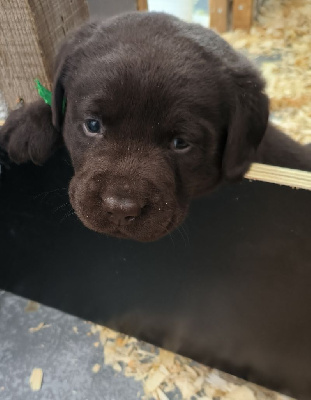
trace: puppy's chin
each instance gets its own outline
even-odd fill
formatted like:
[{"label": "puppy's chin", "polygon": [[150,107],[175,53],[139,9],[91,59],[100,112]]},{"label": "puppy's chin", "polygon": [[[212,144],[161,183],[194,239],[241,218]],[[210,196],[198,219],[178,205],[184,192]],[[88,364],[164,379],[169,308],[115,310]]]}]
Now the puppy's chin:
[{"label": "puppy's chin", "polygon": [[98,233],[104,234],[118,238],[134,240],[142,242],[150,242],[158,240],[170,233],[178,226],[182,223],[185,218],[187,213],[187,209],[181,210],[180,209],[175,213],[169,215],[165,215],[165,218],[160,218],[155,222],[154,217],[146,215],[146,216],[138,218],[139,219],[129,225],[123,226],[121,225],[117,226],[113,224],[106,218],[99,214],[95,215],[91,215],[91,213],[87,212],[80,208],[75,208],[74,204],[72,204],[78,217],[86,227]]},{"label": "puppy's chin", "polygon": [[163,223],[159,223],[156,229],[152,225],[152,221],[148,221],[148,218],[141,222],[137,222],[131,226],[111,226],[107,220],[97,221],[87,218],[82,214],[77,212],[77,214],[82,223],[88,228],[98,233],[107,235],[119,238],[133,240],[141,242],[151,242],[159,240],[174,230],[177,226],[181,224],[186,216],[186,212],[185,211],[181,217],[180,213],[178,216],[174,215],[167,221],[163,221]]}]

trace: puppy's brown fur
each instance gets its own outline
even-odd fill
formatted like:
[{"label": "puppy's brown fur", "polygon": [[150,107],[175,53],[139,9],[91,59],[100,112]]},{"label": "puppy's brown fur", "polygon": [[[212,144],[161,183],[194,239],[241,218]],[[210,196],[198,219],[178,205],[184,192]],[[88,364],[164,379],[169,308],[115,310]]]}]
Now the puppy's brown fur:
[{"label": "puppy's brown fur", "polygon": [[[156,240],[184,221],[191,198],[211,191],[224,180],[233,181],[242,178],[252,162],[256,161],[311,170],[311,153],[292,141],[268,124],[269,106],[262,79],[249,61],[235,51],[214,32],[196,25],[185,23],[165,14],[149,13],[132,13],[99,23],[88,23],[72,36],[62,47],[56,59],[52,110],[41,101],[12,113],[0,133],[0,145],[8,151],[11,159],[17,163],[30,160],[41,165],[59,144],[63,140],[71,156],[75,173],[70,185],[70,201],[81,221],[92,230],[117,236],[144,241]],[[101,125],[101,132],[91,137],[85,131],[86,119],[97,119]],[[175,138],[182,138],[189,147],[177,150],[172,144]],[[61,110],[64,96],[67,102],[65,116]]]}]

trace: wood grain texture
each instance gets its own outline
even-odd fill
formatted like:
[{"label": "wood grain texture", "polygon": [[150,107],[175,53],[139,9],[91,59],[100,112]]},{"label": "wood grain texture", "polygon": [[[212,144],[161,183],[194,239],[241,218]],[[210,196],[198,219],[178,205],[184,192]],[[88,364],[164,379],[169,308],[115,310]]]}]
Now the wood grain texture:
[{"label": "wood grain texture", "polygon": [[0,0],[0,89],[9,108],[14,109],[20,98],[27,102],[35,101],[38,97],[33,79],[38,78],[45,87],[51,88],[53,58],[60,44],[67,35],[69,31],[81,25],[88,17],[88,10],[86,0],[77,0],[65,1],[57,0],[53,1],[45,0]]},{"label": "wood grain texture", "polygon": [[232,26],[234,30],[239,29],[249,31],[251,27],[252,23],[253,11],[253,0],[233,0],[233,7]]},{"label": "wood grain texture", "polygon": [[228,0],[210,0],[210,28],[214,29],[215,30],[219,33],[227,32],[228,28]]},{"label": "wood grain texture", "polygon": [[148,9],[148,4],[147,0],[137,0],[137,10],[142,11],[147,11]]},{"label": "wood grain texture", "polygon": [[250,180],[256,180],[282,185],[289,186],[293,188],[311,190],[311,173],[306,171],[297,170],[267,165],[254,163],[251,167],[249,171],[244,177]]}]

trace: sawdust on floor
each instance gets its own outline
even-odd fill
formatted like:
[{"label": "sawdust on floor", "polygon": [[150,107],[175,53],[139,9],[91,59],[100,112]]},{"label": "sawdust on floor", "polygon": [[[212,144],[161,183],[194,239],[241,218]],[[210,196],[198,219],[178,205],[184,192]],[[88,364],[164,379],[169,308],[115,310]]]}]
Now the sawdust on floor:
[{"label": "sawdust on floor", "polygon": [[143,383],[144,393],[140,398],[144,399],[169,400],[171,393],[179,391],[179,398],[186,400],[227,400],[289,400],[289,398],[214,369],[208,367],[181,356],[168,351],[140,341],[132,337],[117,332],[105,327],[97,325],[91,325],[91,334],[98,337],[103,349],[103,363],[112,367],[116,371]]},{"label": "sawdust on floor", "polygon": [[40,331],[42,329],[50,327],[50,325],[48,325],[43,322],[39,323],[36,327],[33,327],[29,328],[29,332],[32,333]]},{"label": "sawdust on floor", "polygon": [[29,300],[24,310],[26,312],[35,312],[39,310],[40,306],[40,304],[34,301]]},{"label": "sawdust on floor", "polygon": [[41,389],[43,377],[43,370],[40,368],[34,368],[32,371],[29,381],[30,386],[32,391],[38,391]]},{"label": "sawdust on floor", "polygon": [[272,121],[293,138],[303,144],[311,143],[311,0],[267,0],[261,10],[258,20],[254,25],[249,33],[241,31],[228,32],[222,35],[237,50],[246,51],[249,56],[254,59],[260,56],[276,56],[277,60],[272,62],[263,62],[260,67],[267,84],[267,93],[271,100],[270,107],[272,114]]}]

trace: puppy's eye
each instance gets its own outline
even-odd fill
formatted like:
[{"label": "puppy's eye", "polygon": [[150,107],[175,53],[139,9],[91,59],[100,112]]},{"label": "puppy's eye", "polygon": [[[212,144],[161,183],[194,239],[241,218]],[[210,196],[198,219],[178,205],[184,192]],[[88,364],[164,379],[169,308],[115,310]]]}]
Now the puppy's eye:
[{"label": "puppy's eye", "polygon": [[177,137],[172,140],[171,145],[172,149],[176,151],[181,151],[186,150],[190,146],[184,139],[180,138]]},{"label": "puppy's eye", "polygon": [[84,130],[87,136],[94,136],[100,133],[101,133],[101,122],[96,119],[87,119],[84,123]]}]

